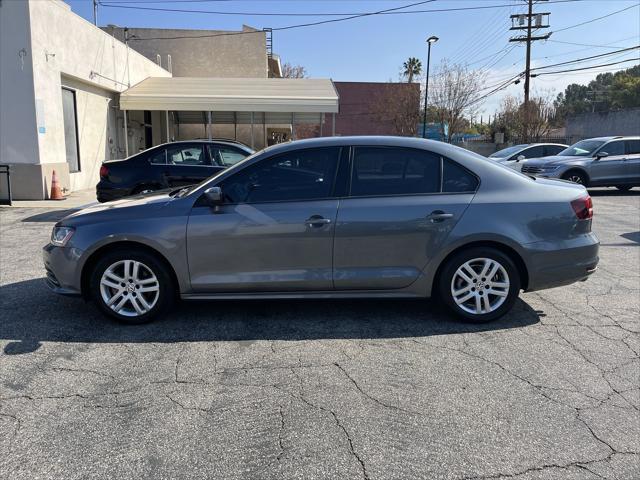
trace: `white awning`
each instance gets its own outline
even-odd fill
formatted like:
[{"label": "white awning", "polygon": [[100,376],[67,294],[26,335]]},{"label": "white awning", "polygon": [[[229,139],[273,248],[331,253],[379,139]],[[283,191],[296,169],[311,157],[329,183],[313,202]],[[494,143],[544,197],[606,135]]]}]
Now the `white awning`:
[{"label": "white awning", "polygon": [[239,78],[150,77],[120,94],[120,110],[200,111],[249,112],[276,112],[327,113],[338,112],[338,95],[332,81],[328,79]]}]

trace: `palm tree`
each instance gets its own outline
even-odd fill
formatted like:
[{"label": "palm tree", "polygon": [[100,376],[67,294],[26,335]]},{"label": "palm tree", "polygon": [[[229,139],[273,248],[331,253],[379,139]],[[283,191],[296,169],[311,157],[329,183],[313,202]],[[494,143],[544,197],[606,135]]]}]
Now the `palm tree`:
[{"label": "palm tree", "polygon": [[403,63],[403,76],[408,77],[408,83],[412,83],[414,75],[419,75],[422,71],[422,65],[420,60],[414,57],[410,57],[408,60]]}]

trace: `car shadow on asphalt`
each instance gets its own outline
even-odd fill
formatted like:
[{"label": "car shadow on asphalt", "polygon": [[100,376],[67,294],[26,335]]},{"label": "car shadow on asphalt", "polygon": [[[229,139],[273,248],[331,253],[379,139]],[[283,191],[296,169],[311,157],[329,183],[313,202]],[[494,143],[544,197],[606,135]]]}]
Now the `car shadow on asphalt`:
[{"label": "car shadow on asphalt", "polygon": [[612,188],[608,189],[598,188],[600,189],[588,189],[589,195],[593,197],[616,196],[640,196],[640,189],[633,189],[626,191],[621,191],[616,188]]},{"label": "car shadow on asphalt", "polygon": [[62,297],[49,291],[41,278],[0,286],[0,300],[3,306],[0,316],[0,342],[7,342],[3,349],[6,356],[33,352],[46,342],[119,343],[230,341],[237,342],[267,340],[378,339],[419,337],[500,330],[523,327],[537,323],[541,315],[522,300],[518,300],[512,311],[499,320],[483,324],[468,324],[456,320],[435,301],[398,299],[337,300],[271,300],[178,302],[174,308],[159,320],[145,325],[121,325],[102,316],[92,304],[81,299]]}]

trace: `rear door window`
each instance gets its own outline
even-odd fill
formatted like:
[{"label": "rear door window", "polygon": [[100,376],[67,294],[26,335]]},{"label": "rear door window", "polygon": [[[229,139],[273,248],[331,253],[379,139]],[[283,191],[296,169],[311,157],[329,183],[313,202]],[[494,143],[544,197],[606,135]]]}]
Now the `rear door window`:
[{"label": "rear door window", "polygon": [[538,158],[544,156],[544,147],[539,145],[532,147],[528,148],[516,155],[514,159],[515,159],[519,156],[522,155],[527,159],[534,158]]},{"label": "rear door window", "polygon": [[154,164],[166,164],[166,150],[165,148],[161,148],[151,153],[149,157],[149,163]]},{"label": "rear door window", "polygon": [[192,145],[180,145],[172,146],[167,148],[167,159],[169,164],[180,166],[204,166],[209,165],[208,159],[204,152],[202,145],[190,144]]},{"label": "rear door window", "polygon": [[448,159],[443,159],[443,174],[442,189],[443,193],[452,193],[475,192],[478,186],[478,181],[477,177],[455,162]]},{"label": "rear door window", "polygon": [[214,164],[227,167],[235,164],[247,157],[249,154],[239,149],[231,147],[215,145],[208,145],[209,152]]},{"label": "rear door window", "polygon": [[629,154],[636,155],[640,154],[640,140],[627,140],[626,143],[626,153]]},{"label": "rear door window", "polygon": [[374,196],[436,193],[440,191],[440,156],[427,151],[407,148],[387,147],[355,147],[354,151],[351,181],[351,196]]}]

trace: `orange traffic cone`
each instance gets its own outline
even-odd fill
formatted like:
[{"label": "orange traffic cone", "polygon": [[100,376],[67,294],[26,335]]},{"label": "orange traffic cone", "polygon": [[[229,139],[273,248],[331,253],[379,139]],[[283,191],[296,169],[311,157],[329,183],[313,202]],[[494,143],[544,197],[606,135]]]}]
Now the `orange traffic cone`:
[{"label": "orange traffic cone", "polygon": [[55,170],[53,170],[51,187],[50,200],[64,200],[65,198],[62,193],[62,191],[59,183],[57,177]]}]

